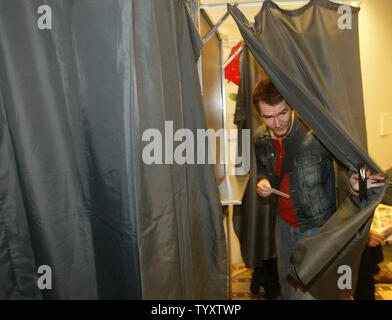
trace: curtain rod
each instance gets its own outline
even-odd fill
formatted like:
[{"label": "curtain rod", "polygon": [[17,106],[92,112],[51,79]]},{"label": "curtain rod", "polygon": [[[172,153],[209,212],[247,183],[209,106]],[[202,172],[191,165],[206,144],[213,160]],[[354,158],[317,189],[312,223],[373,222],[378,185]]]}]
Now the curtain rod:
[{"label": "curtain rod", "polygon": [[[310,1],[308,0],[284,1],[281,1],[280,0],[276,1],[272,1],[275,3],[279,5],[295,5],[306,4]],[[259,6],[265,1],[259,1],[257,2],[249,2],[229,3],[232,5],[236,5],[240,7],[252,7]],[[214,4],[200,4],[200,9],[211,8],[225,8],[227,7],[227,3],[216,3]],[[349,2],[353,2],[362,3],[363,0],[336,0],[331,2],[338,2],[342,3]]]}]

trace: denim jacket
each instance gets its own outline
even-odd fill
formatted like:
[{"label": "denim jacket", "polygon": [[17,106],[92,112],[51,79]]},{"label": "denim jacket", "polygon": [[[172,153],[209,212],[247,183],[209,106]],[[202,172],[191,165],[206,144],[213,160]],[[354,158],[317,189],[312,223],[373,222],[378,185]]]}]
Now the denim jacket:
[{"label": "denim jacket", "polygon": [[[292,202],[295,215],[301,231],[305,231],[324,223],[329,219],[336,209],[335,180],[333,161],[329,153],[314,136],[311,131],[308,131],[300,144],[293,161],[292,170],[288,172],[289,176],[290,197]],[[276,178],[275,170],[277,157],[276,152],[271,135],[266,127],[262,125],[257,130],[254,137],[254,141],[258,173],[258,181],[264,178],[270,181],[272,187],[279,189],[275,182]],[[304,125],[294,116],[292,127],[284,140],[283,145],[284,150],[287,150],[287,145],[295,140],[295,134],[299,127]],[[277,209],[276,195],[273,208]]]}]

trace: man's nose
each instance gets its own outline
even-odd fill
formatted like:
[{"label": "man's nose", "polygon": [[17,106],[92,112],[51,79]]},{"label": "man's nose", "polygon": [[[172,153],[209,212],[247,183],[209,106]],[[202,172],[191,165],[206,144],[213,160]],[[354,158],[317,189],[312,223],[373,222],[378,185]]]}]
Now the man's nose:
[{"label": "man's nose", "polygon": [[275,127],[280,127],[280,122],[278,118],[274,118],[274,121]]}]

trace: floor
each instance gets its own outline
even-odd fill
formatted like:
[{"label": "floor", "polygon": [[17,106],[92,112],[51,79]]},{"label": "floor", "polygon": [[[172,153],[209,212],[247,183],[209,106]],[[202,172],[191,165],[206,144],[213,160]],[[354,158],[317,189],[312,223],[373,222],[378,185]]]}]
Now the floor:
[{"label": "floor", "polygon": [[[376,290],[375,294],[376,300],[392,300],[392,284],[376,284]],[[379,266],[385,270],[392,272],[392,243],[388,243],[390,244],[383,247],[384,260]]]},{"label": "floor", "polygon": [[[265,300],[264,298],[258,297],[252,295],[249,289],[252,276],[252,269],[246,269],[243,263],[232,265],[232,300]],[[392,284],[376,284],[376,289],[375,296],[376,300],[392,300]],[[379,266],[388,271],[392,272],[392,243],[383,247],[384,258],[384,262],[379,265]],[[263,289],[261,287],[261,295]]]},{"label": "floor", "polygon": [[[235,300],[266,300],[255,296],[250,292],[250,286],[252,275],[253,269],[249,269],[245,268],[244,264],[242,262],[232,266],[232,299]],[[261,288],[260,294],[263,294],[263,288]]]}]

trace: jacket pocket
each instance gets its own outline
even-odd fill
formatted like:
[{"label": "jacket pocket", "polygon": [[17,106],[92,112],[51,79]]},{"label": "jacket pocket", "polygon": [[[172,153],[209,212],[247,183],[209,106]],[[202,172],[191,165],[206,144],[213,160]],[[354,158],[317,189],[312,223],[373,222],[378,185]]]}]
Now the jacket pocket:
[{"label": "jacket pocket", "polygon": [[308,187],[313,187],[321,182],[321,172],[322,158],[321,154],[311,154],[304,156],[296,158],[296,165],[299,175],[300,180]]}]

